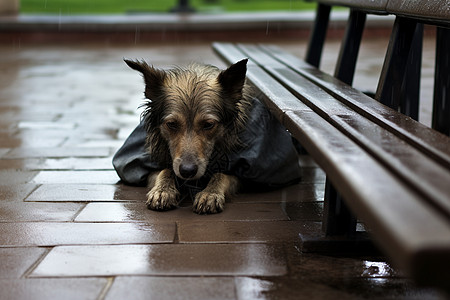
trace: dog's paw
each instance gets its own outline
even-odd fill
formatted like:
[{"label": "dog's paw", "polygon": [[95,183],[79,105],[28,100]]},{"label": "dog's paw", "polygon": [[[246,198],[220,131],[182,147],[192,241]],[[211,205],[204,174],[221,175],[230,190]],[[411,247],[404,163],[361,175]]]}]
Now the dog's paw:
[{"label": "dog's paw", "polygon": [[170,188],[162,189],[164,188],[154,187],[147,194],[147,199],[146,204],[148,209],[160,211],[169,210],[177,207],[179,197],[179,193],[176,189]]},{"label": "dog's paw", "polygon": [[198,193],[195,198],[193,205],[193,211],[199,214],[209,214],[218,213],[223,211],[225,203],[225,195],[220,193],[215,193],[207,192],[203,191]]}]

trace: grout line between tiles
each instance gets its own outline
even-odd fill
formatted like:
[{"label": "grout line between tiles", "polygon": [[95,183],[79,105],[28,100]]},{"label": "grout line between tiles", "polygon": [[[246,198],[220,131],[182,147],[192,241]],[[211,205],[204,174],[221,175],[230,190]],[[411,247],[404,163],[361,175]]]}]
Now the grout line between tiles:
[{"label": "grout line between tiles", "polygon": [[75,221],[76,219],[87,206],[89,203],[88,201],[87,203],[83,203],[83,204],[76,213],[75,213],[70,222],[77,222]]},{"label": "grout line between tiles", "polygon": [[54,247],[37,247],[40,248],[45,248],[46,250],[46,252],[44,253],[28,268],[20,278],[27,278],[39,265],[48,255]]},{"label": "grout line between tiles", "polygon": [[[27,202],[26,200],[36,191],[42,186],[42,184],[38,184],[34,187],[36,188],[34,188],[23,198],[22,202]],[[33,179],[35,177],[34,175]],[[32,202],[31,200],[30,202]]]},{"label": "grout line between tiles", "polygon": [[179,236],[179,232],[178,228],[179,226],[179,222],[175,222],[175,233],[174,237],[173,244],[178,244],[180,243]]},{"label": "grout line between tiles", "polygon": [[101,291],[97,299],[98,300],[104,300],[107,294],[111,288],[115,280],[115,277],[109,277],[108,279],[107,277],[107,282],[103,289]]}]

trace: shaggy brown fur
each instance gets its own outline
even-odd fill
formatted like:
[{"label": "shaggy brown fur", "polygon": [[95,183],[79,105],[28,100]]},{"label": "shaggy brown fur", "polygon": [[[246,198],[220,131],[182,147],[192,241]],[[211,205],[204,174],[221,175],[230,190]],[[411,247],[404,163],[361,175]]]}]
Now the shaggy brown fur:
[{"label": "shaggy brown fur", "polygon": [[[192,65],[186,68],[176,68],[165,71],[149,66],[146,62],[125,60],[128,66],[142,73],[146,84],[145,95],[148,100],[143,115],[147,136],[147,149],[152,159],[170,167],[154,173],[149,176],[148,182],[147,207],[154,210],[168,210],[177,206],[180,196],[175,183],[175,176],[185,180],[196,180],[204,176],[213,150],[227,153],[239,144],[238,134],[245,125],[250,106],[248,88],[245,82],[247,60],[243,60],[222,71],[211,65]],[[238,179],[234,176],[217,173],[212,175],[207,187],[195,196],[193,210],[198,213],[217,213],[224,209],[225,197],[235,192],[238,186]]]}]

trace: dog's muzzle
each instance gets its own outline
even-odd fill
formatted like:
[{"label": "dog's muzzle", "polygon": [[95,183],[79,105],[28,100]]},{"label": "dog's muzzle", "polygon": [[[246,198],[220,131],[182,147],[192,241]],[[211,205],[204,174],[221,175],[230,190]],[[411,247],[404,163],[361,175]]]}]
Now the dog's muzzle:
[{"label": "dog's muzzle", "polygon": [[189,155],[183,155],[180,157],[174,159],[173,164],[173,169],[176,175],[177,176],[184,180],[197,180],[201,178],[204,174],[206,170],[207,164],[208,162],[195,156],[187,154]]},{"label": "dog's muzzle", "polygon": [[181,163],[179,167],[179,173],[183,178],[184,179],[190,179],[196,177],[198,171],[198,167],[196,164],[190,163]]}]

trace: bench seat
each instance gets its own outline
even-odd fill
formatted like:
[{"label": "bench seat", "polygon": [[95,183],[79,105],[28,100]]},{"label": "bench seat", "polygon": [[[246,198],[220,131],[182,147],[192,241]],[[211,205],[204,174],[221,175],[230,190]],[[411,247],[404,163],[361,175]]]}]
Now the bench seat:
[{"label": "bench seat", "polygon": [[[392,263],[406,272],[420,284],[446,287],[450,281],[450,196],[450,138],[415,121],[411,118],[388,107],[317,68],[274,46],[224,43],[213,43],[213,49],[226,63],[231,64],[245,57],[249,58],[247,78],[257,91],[261,99],[273,113],[315,160],[327,175],[327,179],[342,197],[354,215],[364,223],[379,248],[391,259]],[[330,209],[326,201],[324,210]],[[323,212],[326,217],[333,212]]]}]

